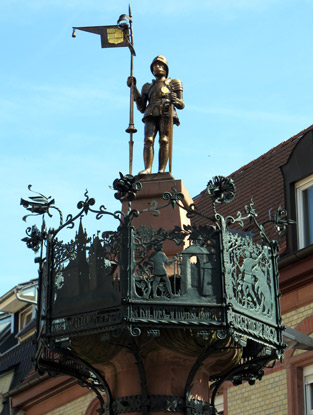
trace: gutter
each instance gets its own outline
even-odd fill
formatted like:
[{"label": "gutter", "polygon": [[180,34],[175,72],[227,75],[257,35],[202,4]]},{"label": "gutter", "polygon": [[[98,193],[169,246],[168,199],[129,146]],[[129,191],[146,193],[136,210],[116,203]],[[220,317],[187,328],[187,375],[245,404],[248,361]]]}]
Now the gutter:
[{"label": "gutter", "polygon": [[[19,284],[13,288],[5,294],[4,295],[0,297],[0,306],[3,302],[7,301],[5,300],[14,294],[15,294],[17,290],[21,290],[23,289],[32,287],[38,284],[38,278],[37,278],[23,284]],[[22,299],[21,301],[23,301]]]},{"label": "gutter", "polygon": [[286,327],[282,334],[283,334],[283,339],[287,344],[287,350],[293,348],[293,349],[308,350],[312,351],[313,349],[313,338],[312,338],[305,334],[295,329],[289,328],[291,327]]},{"label": "gutter", "polygon": [[279,269],[284,268],[296,262],[313,254],[313,245],[309,246],[284,257],[278,261],[278,263]]}]

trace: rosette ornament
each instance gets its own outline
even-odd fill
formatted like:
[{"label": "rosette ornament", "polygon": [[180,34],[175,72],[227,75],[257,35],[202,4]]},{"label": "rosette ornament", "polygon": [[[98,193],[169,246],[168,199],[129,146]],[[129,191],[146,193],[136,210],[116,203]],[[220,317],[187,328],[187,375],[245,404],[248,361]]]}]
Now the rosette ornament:
[{"label": "rosette ornament", "polygon": [[120,171],[120,178],[114,180],[113,185],[113,189],[117,191],[114,195],[116,199],[121,200],[127,199],[125,200],[131,201],[135,199],[136,198],[136,194],[142,187],[141,183],[136,181],[136,180],[133,176],[128,174],[124,176]]},{"label": "rosette ornament", "polygon": [[236,190],[234,182],[231,178],[226,177],[222,176],[216,176],[208,182],[207,189],[208,193],[211,197],[214,203],[228,203],[232,201],[235,197],[235,192]]}]

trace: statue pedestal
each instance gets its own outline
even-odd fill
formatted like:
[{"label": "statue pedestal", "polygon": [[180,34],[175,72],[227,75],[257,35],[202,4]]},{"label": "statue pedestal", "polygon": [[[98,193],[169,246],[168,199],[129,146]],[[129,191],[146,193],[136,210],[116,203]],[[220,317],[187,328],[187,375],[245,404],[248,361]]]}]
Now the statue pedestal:
[{"label": "statue pedestal", "polygon": [[[168,200],[163,199],[163,195],[166,191],[172,193],[176,191],[183,194],[184,198],[182,202],[185,208],[189,208],[193,201],[182,180],[175,180],[170,173],[153,174],[137,176],[137,181],[141,182],[142,188],[137,194],[136,199],[132,203],[132,209],[139,210],[147,209],[152,206],[150,202],[155,201],[157,204],[157,208],[167,203]],[[156,216],[155,212],[148,212],[144,213],[138,218],[134,218],[133,224],[136,228],[142,225],[148,227],[152,226],[154,230],[161,228],[166,230],[170,230],[177,226],[182,229],[184,225],[190,225],[190,220],[187,216],[185,210],[178,206],[170,205],[162,210],[162,216]],[[172,242],[166,241],[162,250],[170,257],[174,255],[182,249]],[[128,201],[122,201],[122,208],[123,212],[127,211],[128,205]]]}]

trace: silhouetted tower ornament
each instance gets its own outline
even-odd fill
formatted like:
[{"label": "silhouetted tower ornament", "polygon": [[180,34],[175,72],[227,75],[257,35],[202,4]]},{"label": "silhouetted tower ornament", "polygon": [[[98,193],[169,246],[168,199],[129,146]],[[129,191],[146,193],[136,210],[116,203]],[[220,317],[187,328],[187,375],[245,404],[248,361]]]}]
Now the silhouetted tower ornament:
[{"label": "silhouetted tower ornament", "polygon": [[[31,249],[34,244],[45,245],[40,256],[38,319],[37,323],[38,337],[36,359],[37,369],[41,372],[64,374],[78,378],[80,383],[94,390],[100,402],[100,413],[111,415],[126,413],[172,412],[182,414],[215,414],[214,402],[217,391],[226,379],[238,384],[245,380],[252,384],[263,376],[263,369],[268,363],[281,357],[284,348],[279,301],[277,258],[279,253],[277,242],[267,239],[263,225],[258,223],[253,201],[245,207],[245,213],[225,217],[216,211],[216,205],[234,197],[235,188],[232,180],[216,176],[209,184],[215,213],[213,217],[183,204],[183,195],[174,189],[163,194],[164,204],[160,206],[152,200],[145,209],[137,210],[132,207],[132,200],[142,186],[133,177],[121,175],[113,185],[119,199],[125,198],[125,211],[109,212],[103,205],[95,209],[95,201],[85,193],[85,200],[79,202],[77,215],[68,215],[65,221],[59,209],[50,203],[49,212],[54,207],[60,214],[60,227],[47,229],[45,224],[38,233],[28,233],[27,244]],[[161,224],[163,211],[169,206],[178,209],[187,209],[188,216],[199,215],[207,220],[206,225],[170,229],[134,226],[134,219],[148,214],[159,215]],[[118,230],[101,232],[90,239],[83,230],[81,218],[88,214],[101,221],[109,214],[118,221]],[[80,268],[75,274],[79,280],[86,275],[86,261],[90,278],[90,288],[78,294],[64,290],[67,265],[78,264]],[[232,225],[243,226],[245,222],[254,223],[259,242],[252,240],[251,236],[232,229]],[[58,239],[65,228],[73,228],[80,221],[76,240],[66,243]],[[290,222],[285,215],[278,212],[269,220],[281,229]],[[177,253],[169,259],[162,247],[169,241],[177,247]],[[177,375],[175,379],[176,396],[169,392],[172,386],[166,370],[174,370]],[[125,396],[125,383],[133,392]],[[40,208],[42,216],[47,216],[48,210]],[[207,381],[213,392],[209,399]],[[102,391],[106,391],[106,402],[103,398]]]}]

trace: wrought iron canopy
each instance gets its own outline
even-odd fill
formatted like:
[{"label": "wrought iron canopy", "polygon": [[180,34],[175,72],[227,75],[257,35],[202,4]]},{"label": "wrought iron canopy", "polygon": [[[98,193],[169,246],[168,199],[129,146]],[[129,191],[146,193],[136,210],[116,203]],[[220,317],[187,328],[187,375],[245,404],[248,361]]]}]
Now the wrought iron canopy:
[{"label": "wrought iron canopy", "polygon": [[[243,350],[244,361],[236,368],[216,380],[216,389],[225,378],[237,382],[243,379],[257,379],[261,377],[261,368],[270,361],[280,357],[284,348],[280,313],[277,264],[279,249],[277,242],[267,239],[263,225],[258,223],[252,200],[245,208],[245,213],[224,217],[216,210],[216,204],[231,201],[235,195],[235,187],[232,179],[216,177],[208,183],[208,192],[212,199],[214,217],[200,211],[193,204],[187,211],[188,218],[200,214],[208,224],[204,226],[186,226],[182,228],[164,229],[133,225],[133,219],[144,214],[162,215],[162,210],[168,206],[186,209],[182,202],[184,196],[173,187],[163,194],[164,205],[159,206],[153,200],[147,208],[139,211],[132,208],[132,201],[142,186],[133,176],[120,174],[120,178],[114,180],[115,197],[128,203],[126,211],[109,212],[103,205],[95,209],[95,200],[85,193],[85,200],[79,202],[77,215],[68,215],[64,222],[62,214],[51,199],[39,194],[21,202],[32,214],[43,215],[42,229],[32,227],[27,229],[27,237],[23,239],[32,250],[40,253],[39,292],[37,365],[46,371],[58,366],[58,358],[64,349],[68,355],[73,339],[97,332],[107,341],[125,336],[136,338],[142,336],[156,338],[165,330],[170,329],[188,331],[202,340],[205,351],[213,338],[225,343],[225,339],[232,339],[232,343]],[[94,214],[96,219],[100,221],[108,214],[117,220],[117,229],[113,231],[100,231],[91,238],[83,227],[83,216]],[[285,211],[281,210],[271,220],[280,232],[289,223]],[[59,211],[60,223],[59,228],[47,228],[44,216],[50,216],[53,209]],[[68,243],[60,239],[65,228],[73,229],[77,223],[77,231]],[[256,232],[247,234],[239,230],[247,220],[254,224]],[[164,244],[171,244],[177,253],[169,259],[163,248]],[[96,389],[100,380],[97,373],[91,381]],[[86,369],[75,371],[82,374],[85,383],[86,373]],[[63,358],[61,372],[66,373]],[[79,359],[78,366],[83,364]]]}]

